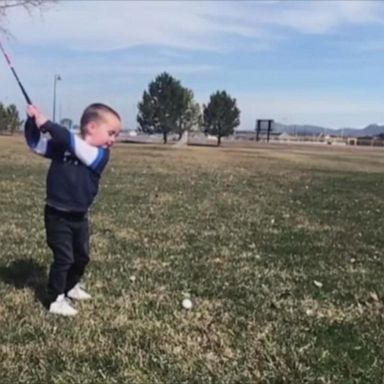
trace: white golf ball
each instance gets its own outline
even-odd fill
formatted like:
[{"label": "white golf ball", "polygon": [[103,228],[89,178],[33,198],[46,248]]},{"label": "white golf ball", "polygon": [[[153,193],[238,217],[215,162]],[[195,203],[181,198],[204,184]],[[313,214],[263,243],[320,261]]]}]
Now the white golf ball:
[{"label": "white golf ball", "polygon": [[192,308],[192,304],[191,300],[186,298],[187,299],[183,299],[182,304],[183,308],[187,309],[191,309]]}]

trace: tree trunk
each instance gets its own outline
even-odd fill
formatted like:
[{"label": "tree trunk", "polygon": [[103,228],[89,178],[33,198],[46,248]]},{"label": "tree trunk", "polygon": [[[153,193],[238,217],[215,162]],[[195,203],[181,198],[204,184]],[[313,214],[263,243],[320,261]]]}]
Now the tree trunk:
[{"label": "tree trunk", "polygon": [[217,146],[220,146],[221,144],[221,137],[219,134],[218,137]]},{"label": "tree trunk", "polygon": [[163,144],[167,144],[167,132],[163,132]]}]

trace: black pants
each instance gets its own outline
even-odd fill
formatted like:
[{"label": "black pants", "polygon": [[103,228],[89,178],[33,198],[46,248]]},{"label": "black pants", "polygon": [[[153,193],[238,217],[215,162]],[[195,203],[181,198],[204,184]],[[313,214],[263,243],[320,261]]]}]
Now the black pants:
[{"label": "black pants", "polygon": [[67,212],[60,211],[47,205],[45,208],[45,223],[47,243],[53,253],[54,260],[50,269],[48,285],[48,294],[50,301],[54,301],[58,295],[68,292],[72,288],[79,282],[84,273],[85,268],[89,261],[89,225],[87,213]]}]

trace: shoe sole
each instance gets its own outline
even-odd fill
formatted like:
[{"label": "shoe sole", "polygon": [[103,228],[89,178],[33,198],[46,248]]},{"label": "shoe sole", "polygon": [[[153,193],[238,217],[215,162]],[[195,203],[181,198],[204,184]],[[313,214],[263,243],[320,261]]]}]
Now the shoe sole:
[{"label": "shoe sole", "polygon": [[50,314],[62,316],[67,317],[71,317],[76,316],[78,312],[69,314],[67,312],[66,314],[59,312],[52,311],[48,311]]}]

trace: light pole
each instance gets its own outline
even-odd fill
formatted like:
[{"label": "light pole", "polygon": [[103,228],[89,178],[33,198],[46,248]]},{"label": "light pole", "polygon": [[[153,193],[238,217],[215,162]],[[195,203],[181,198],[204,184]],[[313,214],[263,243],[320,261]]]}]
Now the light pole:
[{"label": "light pole", "polygon": [[54,77],[53,95],[53,112],[52,121],[55,122],[56,106],[56,91],[57,81],[59,81],[61,80],[61,76],[59,74],[55,74]]}]

